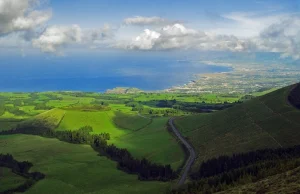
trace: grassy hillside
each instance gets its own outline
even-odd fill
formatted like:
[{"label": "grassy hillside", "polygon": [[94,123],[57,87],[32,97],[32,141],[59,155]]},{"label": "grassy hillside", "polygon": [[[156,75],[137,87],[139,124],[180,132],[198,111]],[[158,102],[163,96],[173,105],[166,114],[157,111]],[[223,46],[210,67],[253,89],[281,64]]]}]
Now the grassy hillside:
[{"label": "grassy hillside", "polygon": [[163,117],[161,118],[154,118],[152,123],[146,127],[123,136],[112,141],[117,147],[127,148],[134,156],[140,158],[144,157],[153,162],[163,164],[171,164],[173,169],[177,169],[182,163],[184,159],[184,153],[179,143],[167,130],[166,124],[169,118]]},{"label": "grassy hillside", "polygon": [[104,157],[100,157],[90,146],[84,145],[78,145],[62,142],[56,139],[45,138],[37,136],[25,135],[11,135],[7,136],[0,136],[0,153],[8,153],[12,154],[14,158],[20,161],[28,161],[34,164],[31,171],[38,171],[45,174],[46,178],[40,181],[27,191],[26,193],[30,194],[65,193],[72,193],[76,194],[87,193],[105,193],[109,194],[120,193],[164,193],[170,183],[157,182],[153,181],[149,182],[138,181],[137,176],[124,173],[116,168],[116,163]]},{"label": "grassy hillside", "polygon": [[152,121],[151,118],[144,117],[140,115],[136,114],[127,114],[120,112],[114,112],[115,116],[113,116],[113,121],[118,127],[135,131],[143,128],[150,124],[151,124]]},{"label": "grassy hillside", "polygon": [[286,194],[298,193],[299,192],[300,184],[300,167],[297,168],[277,175],[271,176],[267,178],[257,182],[240,186],[236,187],[232,189],[221,192],[218,193],[221,194],[225,194],[229,193],[234,194],[239,194],[243,193],[252,194],[262,193],[267,194],[279,193]]},{"label": "grassy hillside", "polygon": [[112,138],[118,137],[120,136],[129,133],[125,130],[119,129],[113,122],[111,117],[109,116],[109,112],[105,111],[85,111],[71,110],[67,110],[65,115],[58,127],[57,130],[76,130],[80,128],[81,127],[88,125],[92,127],[95,133],[104,133],[102,132],[110,133]]},{"label": "grassy hillside", "polygon": [[8,190],[11,189],[17,188],[19,186],[25,183],[26,179],[25,178],[14,173],[13,173],[11,169],[4,167],[0,167],[0,185],[1,185],[0,189],[0,193]]},{"label": "grassy hillside", "polygon": [[290,86],[282,89],[277,90],[264,96],[258,97],[254,99],[225,110],[207,114],[201,114],[183,117],[175,119],[175,124],[194,146],[197,152],[198,156],[196,163],[196,167],[204,160],[222,155],[230,155],[237,152],[246,152],[258,149],[269,148],[286,147],[299,144],[300,134],[300,111],[290,104],[287,99],[290,92],[294,86]]}]

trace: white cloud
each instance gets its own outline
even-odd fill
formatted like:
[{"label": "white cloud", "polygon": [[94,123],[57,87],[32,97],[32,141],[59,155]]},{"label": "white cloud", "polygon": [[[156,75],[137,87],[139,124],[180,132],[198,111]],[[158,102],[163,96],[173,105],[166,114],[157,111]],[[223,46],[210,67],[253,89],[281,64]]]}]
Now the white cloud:
[{"label": "white cloud", "polygon": [[224,22],[224,20],[216,25],[217,26],[209,30],[211,31],[219,34],[234,35],[240,37],[246,38],[258,36],[260,32],[272,24],[281,20],[287,19],[290,16],[287,14],[272,14],[266,15],[266,13],[238,12],[231,12],[233,13],[229,13],[221,15],[221,17],[226,20]]},{"label": "white cloud", "polygon": [[200,31],[195,31],[197,30],[187,28],[181,24],[175,24],[164,27],[158,31],[154,31],[147,29],[133,40],[129,42],[116,45],[119,47],[129,49],[152,50],[159,50],[182,49],[189,49],[212,50],[222,50],[239,51],[243,51],[251,47],[247,41],[240,40],[233,36],[223,36],[212,34],[207,33]]},{"label": "white cloud", "polygon": [[41,35],[41,36],[36,39],[33,40],[33,46],[39,48],[44,52],[52,52],[57,53],[62,46],[65,46],[69,44],[80,43],[81,43],[82,39],[82,30],[78,25],[75,25],[71,26],[56,26],[48,27]]},{"label": "white cloud", "polygon": [[0,0],[0,35],[5,35],[13,32],[22,31],[31,31],[48,21],[51,18],[52,14],[50,10],[35,10],[37,4],[39,4],[39,0]]},{"label": "white cloud", "polygon": [[278,52],[282,53],[282,56],[285,57],[290,56],[296,59],[300,59],[300,18],[298,17],[292,17],[288,19],[274,24],[273,24],[261,32],[260,36],[256,40],[257,47],[261,50],[274,52]]},{"label": "white cloud", "polygon": [[113,39],[115,35],[114,34],[114,29],[112,29],[110,25],[106,24],[101,28],[97,29],[89,29],[84,31],[84,41],[88,43],[98,43],[109,39]]},{"label": "white cloud", "polygon": [[138,36],[132,41],[132,44],[127,48],[134,49],[148,50],[153,48],[156,41],[161,35],[160,33],[146,29],[145,31]]},{"label": "white cloud", "polygon": [[[183,49],[213,50],[238,52],[247,51],[254,51],[277,52],[282,53],[282,57],[292,56],[295,59],[300,59],[300,16],[289,16],[285,15],[281,17],[270,17],[260,24],[253,20],[247,19],[243,16],[231,15],[232,20],[240,21],[246,25],[258,28],[257,35],[242,37],[231,35],[227,35],[216,33],[200,31],[188,28],[181,24],[168,25],[158,30],[153,30],[147,29],[131,41],[125,41],[115,44],[116,47],[128,49],[149,50],[160,50]],[[274,18],[280,18],[275,23]],[[248,14],[247,17],[251,17]]]},{"label": "white cloud", "polygon": [[124,24],[129,25],[135,25],[139,26],[150,25],[165,25],[173,22],[163,18],[155,16],[153,17],[148,17],[137,16],[133,17],[124,19]]},{"label": "white cloud", "polygon": [[77,25],[71,26],[51,26],[46,29],[39,37],[32,40],[33,47],[40,48],[44,52],[54,53],[58,54],[62,54],[62,48],[71,45],[83,45],[88,46],[92,48],[96,48],[100,45],[104,45],[108,39],[113,39],[114,35],[112,30],[109,25],[104,25],[104,27],[99,29],[83,29]]}]

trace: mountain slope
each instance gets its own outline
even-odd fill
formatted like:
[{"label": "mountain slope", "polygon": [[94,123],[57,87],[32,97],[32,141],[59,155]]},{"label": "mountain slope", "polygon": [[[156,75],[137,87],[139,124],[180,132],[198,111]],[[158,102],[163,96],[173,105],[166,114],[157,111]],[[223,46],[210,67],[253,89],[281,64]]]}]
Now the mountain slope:
[{"label": "mountain slope", "polygon": [[208,114],[202,114],[184,117],[179,118],[175,120],[175,124],[194,146],[197,152],[198,157],[194,166],[196,168],[201,162],[210,158],[222,155],[231,155],[232,153],[253,151],[259,149],[269,148],[288,147],[294,145],[298,145],[300,141],[300,111],[287,100],[292,90],[295,94],[294,96],[300,95],[300,87],[290,86],[285,88],[277,90],[264,96],[256,98],[247,102],[225,110]]},{"label": "mountain slope", "polygon": [[235,194],[245,193],[252,194],[261,193],[270,194],[277,193],[288,194],[297,193],[299,192],[300,182],[300,167],[296,168],[283,173],[268,177],[264,179],[257,182],[244,185],[238,186],[229,190],[223,191],[224,192],[219,192],[219,194],[224,194],[228,193]]}]

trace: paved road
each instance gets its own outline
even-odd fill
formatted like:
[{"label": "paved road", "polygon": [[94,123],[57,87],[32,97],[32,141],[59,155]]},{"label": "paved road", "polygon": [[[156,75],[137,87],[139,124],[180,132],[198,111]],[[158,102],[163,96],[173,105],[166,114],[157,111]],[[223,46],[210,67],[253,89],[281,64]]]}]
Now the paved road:
[{"label": "paved road", "polygon": [[193,163],[195,161],[196,155],[194,148],[188,143],[180,133],[178,129],[174,126],[173,120],[175,119],[171,118],[169,121],[169,123],[172,129],[175,134],[180,140],[182,142],[189,152],[189,156],[188,160],[187,160],[183,170],[185,170],[184,171],[181,177],[178,182],[178,185],[182,185],[185,181],[187,177],[189,170],[190,170]]}]

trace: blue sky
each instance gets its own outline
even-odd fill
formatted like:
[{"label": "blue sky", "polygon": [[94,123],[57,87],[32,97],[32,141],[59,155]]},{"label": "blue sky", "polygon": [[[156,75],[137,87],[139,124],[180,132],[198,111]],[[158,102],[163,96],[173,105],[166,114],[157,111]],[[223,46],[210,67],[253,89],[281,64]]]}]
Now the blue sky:
[{"label": "blue sky", "polygon": [[109,23],[113,25],[119,25],[123,20],[125,18],[136,16],[144,16],[148,17],[155,16],[176,20],[180,20],[201,27],[206,25],[212,27],[215,21],[225,21],[221,16],[224,14],[228,14],[234,12],[256,12],[262,15],[275,15],[281,13],[293,13],[299,11],[300,1],[298,0],[289,0],[285,1],[279,0],[254,0],[250,1],[232,0],[208,0],[210,1],[188,0],[183,1],[181,0],[163,0],[165,1],[157,0],[146,1],[130,0],[125,1],[119,0],[112,0],[108,1],[98,0],[49,0],[49,5],[53,11],[53,17],[50,22],[52,24],[60,24],[64,25],[73,24],[79,24],[83,27],[90,28],[96,25],[102,25],[105,23]]},{"label": "blue sky", "polygon": [[0,0],[0,48],[16,48],[16,52],[24,55],[31,49],[42,52],[58,55],[65,55],[68,49],[80,49],[84,50],[95,49],[100,51],[107,50],[121,50],[130,51],[134,50],[151,51],[164,51],[185,50],[245,52],[280,52],[283,57],[290,56],[296,59],[300,58],[298,45],[300,44],[300,21],[299,12],[300,0],[254,0],[250,1],[232,0],[184,0],[163,0],[140,1],[136,0],[53,0]]}]

